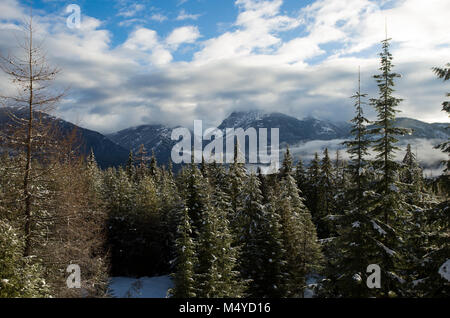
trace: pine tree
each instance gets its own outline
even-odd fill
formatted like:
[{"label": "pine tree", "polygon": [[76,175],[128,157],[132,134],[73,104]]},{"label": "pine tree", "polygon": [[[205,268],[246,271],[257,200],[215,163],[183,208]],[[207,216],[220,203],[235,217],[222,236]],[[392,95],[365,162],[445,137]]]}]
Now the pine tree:
[{"label": "pine tree", "polygon": [[240,258],[240,270],[242,277],[250,282],[248,290],[248,294],[254,297],[263,297],[266,291],[263,287],[265,285],[264,268],[267,261],[264,257],[264,242],[266,238],[265,227],[265,209],[263,203],[263,197],[261,191],[261,184],[257,176],[252,173],[247,179],[243,189],[244,197],[242,209],[238,211],[236,227],[240,230],[237,232],[238,242],[241,251]]},{"label": "pine tree", "polygon": [[150,161],[150,165],[149,170],[150,176],[152,176],[156,182],[158,178],[158,168],[157,161],[155,155],[154,150],[152,150],[152,155]]},{"label": "pine tree", "polygon": [[217,182],[211,185],[213,191],[211,197],[212,206],[205,220],[205,226],[199,238],[199,253],[202,253],[202,249],[209,258],[208,266],[208,270],[203,273],[203,287],[200,296],[209,297],[218,297],[223,298],[234,297],[234,298],[243,296],[245,284],[241,278],[237,266],[238,252],[238,248],[232,245],[234,241],[230,229],[230,224],[228,217],[231,212],[231,204],[228,196],[223,189],[223,184],[225,179],[226,173],[223,168],[216,165],[216,170],[208,170],[208,174],[214,174],[214,178]]},{"label": "pine tree", "polygon": [[285,175],[281,182],[279,195],[277,205],[282,231],[282,238],[284,249],[286,252],[286,295],[289,297],[303,297],[306,286],[306,277],[319,269],[322,259],[320,245],[317,239],[316,229],[312,221],[311,216],[303,201],[292,174],[292,166],[288,164],[293,161],[288,151],[286,153],[283,168]]},{"label": "pine tree", "polygon": [[307,184],[307,180],[306,173],[304,167],[303,162],[301,158],[299,158],[299,160],[296,166],[295,173],[295,179],[298,187],[301,192],[304,193],[306,192]]},{"label": "pine tree", "polygon": [[39,262],[28,257],[23,257],[23,250],[25,246],[23,239],[18,235],[16,230],[6,222],[0,219],[0,298],[12,298],[21,297],[25,298],[36,297],[49,297],[49,287],[46,283],[44,277],[44,269]]},{"label": "pine tree", "polygon": [[277,199],[271,191],[269,194],[268,201],[265,205],[265,214],[264,231],[266,235],[263,246],[263,259],[265,262],[263,269],[262,277],[264,277],[258,294],[263,297],[274,298],[286,297],[288,291],[287,282],[288,277],[286,272],[287,258],[283,240],[283,232],[280,217],[277,210]]},{"label": "pine tree", "polygon": [[410,143],[409,145],[408,143],[405,155],[402,162],[402,166],[400,172],[400,182],[403,183],[403,189],[406,195],[407,203],[415,206],[419,206],[423,208],[430,208],[428,202],[433,202],[429,195],[425,192],[423,175],[423,171],[418,162],[415,154],[412,152]]},{"label": "pine tree", "polygon": [[321,181],[320,178],[321,178],[320,161],[318,153],[316,152],[313,159],[311,161],[307,171],[307,181],[306,190],[304,193],[306,199],[305,203],[307,207],[311,213],[314,222],[317,226],[320,218],[317,211],[319,196],[319,190]]},{"label": "pine tree", "polygon": [[395,136],[407,134],[408,130],[395,127],[395,118],[398,106],[402,100],[393,96],[394,88],[394,79],[401,76],[393,71],[392,56],[389,50],[390,44],[390,39],[384,39],[382,43],[380,74],[374,76],[378,84],[379,90],[379,98],[370,100],[377,113],[377,119],[374,123],[374,128],[369,131],[375,138],[373,148],[376,154],[375,167],[380,170],[381,175],[376,187],[378,198],[374,212],[375,223],[382,229],[382,233],[389,233],[376,241],[382,253],[378,263],[382,270],[385,277],[383,291],[385,297],[403,295],[402,287],[404,280],[400,277],[404,260],[404,239],[400,230],[408,217],[408,211],[398,183],[398,175],[399,165],[394,159],[395,151],[399,149],[396,145],[398,141]]},{"label": "pine tree", "polygon": [[195,251],[195,244],[192,238],[191,222],[189,216],[188,209],[181,206],[180,209],[180,223],[177,230],[177,238],[175,242],[175,246],[177,253],[177,257],[175,263],[176,273],[171,276],[174,278],[174,288],[169,292],[173,298],[190,298],[197,297],[196,282],[196,276],[194,271],[197,261]]},{"label": "pine tree", "polygon": [[266,260],[263,257],[265,234],[264,229],[265,219],[265,212],[263,204],[263,197],[260,189],[261,185],[257,176],[252,173],[247,179],[242,190],[244,197],[241,208],[238,212],[235,225],[238,232],[236,233],[240,250],[240,256],[239,254],[241,276],[250,282],[248,289],[248,294],[254,297],[263,296],[259,293],[264,292],[262,287],[264,283],[264,268]]},{"label": "pine tree", "polygon": [[[434,73],[438,76],[438,78],[442,79],[447,82],[450,78],[450,63],[447,63],[446,67],[444,68],[439,68],[437,67],[433,68]],[[443,152],[449,153],[449,157],[450,155],[450,141],[448,141],[443,143],[438,146]],[[446,101],[441,105],[443,106],[442,111],[443,111],[447,112],[450,117],[450,101]],[[446,165],[445,172],[450,173],[450,159],[448,159]],[[446,97],[450,97],[450,93],[447,93]],[[447,176],[447,183],[449,182],[449,178]],[[447,129],[450,129],[450,126],[448,126]]]},{"label": "pine tree", "polygon": [[132,150],[130,150],[126,167],[126,171],[128,176],[130,180],[134,180],[135,178],[135,173],[134,158]]},{"label": "pine tree", "polygon": [[138,181],[144,177],[148,172],[148,158],[146,149],[144,145],[145,144],[141,144],[137,153],[136,152],[136,156],[138,160],[138,165],[136,168],[136,175],[137,181]]},{"label": "pine tree", "polygon": [[242,208],[242,204],[243,200],[242,195],[242,190],[247,177],[246,172],[245,165],[238,160],[239,154],[239,148],[238,143],[235,143],[234,148],[234,161],[231,165],[229,169],[228,179],[229,181],[228,192],[231,201],[232,213],[229,217],[231,228],[233,233],[237,233],[239,229],[237,223],[236,217],[239,212]]},{"label": "pine tree", "polygon": [[285,178],[288,174],[292,174],[293,166],[293,160],[289,150],[289,146],[287,146],[281,169],[279,174],[280,176],[280,178]]},{"label": "pine tree", "polygon": [[320,238],[327,238],[335,234],[332,223],[332,220],[336,211],[335,198],[336,191],[334,170],[328,152],[327,147],[324,151],[324,155],[321,163],[320,172],[321,172],[318,190],[316,213],[317,226],[318,230],[318,234]]},{"label": "pine tree", "polygon": [[266,177],[262,172],[260,167],[258,167],[257,170],[257,175],[261,186],[260,187],[261,193],[263,197],[263,204],[267,204],[270,200],[269,195],[270,197],[270,189],[267,178]]},{"label": "pine tree", "polygon": [[189,170],[187,172],[186,188],[185,193],[186,206],[188,210],[189,216],[192,222],[192,230],[194,234],[194,239],[197,239],[199,234],[201,231],[205,217],[211,207],[210,206],[209,183],[208,185],[207,179],[204,178],[195,164],[191,163]]}]

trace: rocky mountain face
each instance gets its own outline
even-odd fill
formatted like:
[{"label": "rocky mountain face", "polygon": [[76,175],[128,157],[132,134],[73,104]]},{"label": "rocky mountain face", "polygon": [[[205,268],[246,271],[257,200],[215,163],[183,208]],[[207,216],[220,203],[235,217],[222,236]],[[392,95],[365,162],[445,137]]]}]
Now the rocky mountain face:
[{"label": "rocky mountain face", "polygon": [[[79,150],[82,155],[88,155],[92,149],[96,157],[96,159],[100,167],[104,168],[121,165],[128,159],[128,150],[120,146],[98,132],[86,129],[50,115],[42,113],[42,118],[43,122],[53,126],[57,129],[62,137],[69,135],[72,131],[76,130],[77,140],[75,147]],[[20,118],[30,118],[26,110],[27,109],[0,108],[0,131],[5,130],[8,125],[12,123],[11,113]],[[34,116],[38,116],[38,112],[35,112]]]},{"label": "rocky mountain face", "polygon": [[[92,148],[101,167],[115,166],[126,163],[130,149],[135,154],[143,143],[149,156],[153,152],[160,163],[166,163],[170,157],[172,148],[177,143],[171,140],[172,128],[161,125],[143,125],[126,129],[105,136],[97,132],[82,128],[61,119],[46,115],[46,119],[56,124],[62,131],[67,133],[76,128],[81,141],[80,148],[85,155]],[[270,128],[279,128],[280,146],[288,145],[292,146],[315,140],[323,140],[346,139],[350,137],[351,124],[344,122],[332,122],[309,117],[300,119],[281,113],[263,113],[255,111],[247,112],[233,112],[217,127],[225,132],[226,128],[267,128],[270,138]],[[448,124],[438,123],[431,124],[408,118],[398,118],[395,126],[412,129],[410,134],[399,139],[431,139],[448,140],[450,132],[447,128]],[[0,129],[10,120],[4,109],[0,114]],[[24,113],[20,114],[21,111],[16,110],[20,116],[27,116]]]}]

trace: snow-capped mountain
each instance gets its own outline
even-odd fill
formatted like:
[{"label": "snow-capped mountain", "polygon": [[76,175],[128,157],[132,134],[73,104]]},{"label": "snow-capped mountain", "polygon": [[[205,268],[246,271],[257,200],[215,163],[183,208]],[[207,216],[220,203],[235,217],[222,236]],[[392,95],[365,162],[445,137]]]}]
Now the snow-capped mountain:
[{"label": "snow-capped mountain", "polygon": [[[78,131],[82,153],[87,154],[92,148],[101,167],[122,165],[126,163],[129,151],[137,152],[142,143],[150,156],[153,151],[159,163],[166,163],[170,157],[172,149],[176,142],[171,140],[172,128],[161,125],[143,125],[126,129],[105,136],[97,132],[79,127],[71,123],[45,114],[45,119],[57,125],[62,132],[68,133],[74,129]],[[228,128],[241,128],[246,129],[250,127],[259,128],[279,128],[280,138],[279,142],[282,147],[286,145],[294,146],[308,142],[340,140],[350,138],[351,124],[343,122],[332,122],[309,117],[300,119],[281,113],[264,113],[255,111],[247,112],[232,112],[217,128],[224,130]],[[408,118],[398,118],[395,124],[399,127],[412,129],[412,134],[398,138],[404,142],[410,139],[427,139],[432,140],[436,143],[440,140],[448,140],[450,136],[450,130],[446,129],[449,124],[441,123],[435,123],[431,124]],[[11,120],[4,108],[0,113],[0,130]],[[16,115],[26,118],[25,110],[16,110]],[[268,137],[270,138],[270,131]]]},{"label": "snow-capped mountain", "polygon": [[[128,155],[128,151],[98,132],[83,128],[71,123],[47,114],[43,114],[42,120],[57,128],[62,135],[63,136],[67,135],[75,129],[77,134],[78,141],[76,146],[83,155],[89,155],[91,148],[95,155],[97,162],[101,168],[106,168],[112,166],[117,166],[126,162]],[[8,125],[12,123],[12,119],[9,115],[11,111],[16,117],[23,118],[29,117],[25,108],[0,108],[0,131],[4,129]]]},{"label": "snow-capped mountain", "polygon": [[[246,129],[250,127],[259,128],[279,128],[280,138],[280,145],[296,145],[310,141],[321,140],[325,141],[350,138],[351,123],[342,122],[333,122],[310,117],[300,119],[281,113],[264,113],[257,111],[251,111],[247,112],[233,112],[217,127],[225,132],[225,128],[241,128]],[[153,150],[159,162],[165,163],[170,156],[172,147],[176,143],[171,140],[171,134],[172,128],[161,125],[144,125],[127,129],[106,136],[111,140],[125,148],[130,149],[134,152],[138,151],[141,144],[145,146],[149,155]],[[400,139],[409,139],[414,138],[447,140],[450,136],[450,131],[446,130],[447,124],[443,124],[437,123],[431,124],[408,118],[398,118],[396,124],[399,127],[412,129],[411,135],[400,137]]]},{"label": "snow-capped mountain", "polygon": [[157,160],[163,163],[167,162],[170,156],[172,147],[177,143],[171,140],[171,136],[172,128],[166,127],[162,125],[142,125],[135,127],[129,128],[106,136],[112,140],[112,141],[120,145],[124,148],[130,150],[134,153],[138,152],[141,145],[145,147],[148,155],[154,153]]},{"label": "snow-capped mountain", "polygon": [[348,136],[352,125],[345,123],[334,123],[310,117],[300,120],[294,117],[277,112],[265,114],[253,111],[251,112],[234,112],[227,118],[223,121],[219,127],[220,129],[231,128],[241,128],[246,129],[250,127],[259,128],[279,128],[280,138],[280,143],[292,145],[301,142],[313,140],[327,140],[344,138]]}]

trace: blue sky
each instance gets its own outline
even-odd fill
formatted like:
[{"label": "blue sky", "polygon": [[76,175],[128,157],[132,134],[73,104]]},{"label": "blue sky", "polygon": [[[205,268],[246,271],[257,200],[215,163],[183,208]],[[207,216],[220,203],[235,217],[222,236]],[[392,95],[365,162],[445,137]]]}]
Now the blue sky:
[{"label": "blue sky", "polygon": [[[83,0],[79,1],[49,0],[34,0],[33,8],[44,12],[60,14],[64,16],[69,16],[64,11],[67,6],[71,4],[79,5],[84,15],[96,18],[104,22],[103,26],[111,32],[111,46],[115,47],[123,43],[127,38],[130,32],[137,27],[143,27],[155,30],[162,36],[167,36],[175,28],[194,24],[198,27],[203,39],[216,37],[225,31],[234,29],[233,23],[240,10],[233,1],[229,0],[218,1],[212,0],[144,0],[138,1],[118,0]],[[315,1],[312,0],[285,0],[280,7],[280,11],[293,16],[298,15],[301,9]],[[192,58],[193,47],[187,45],[173,55],[175,61],[188,60]],[[280,38],[286,41],[304,33],[306,26],[300,26],[280,34]],[[25,4],[30,1],[21,1]]]},{"label": "blue sky", "polygon": [[[312,116],[323,119],[348,121],[353,115],[351,96],[357,88],[357,69],[361,66],[363,91],[376,98],[377,88],[372,76],[378,72],[380,41],[384,38],[386,21],[392,42],[395,70],[404,76],[397,81],[396,96],[405,99],[400,106],[401,115],[431,122],[450,122],[440,107],[449,84],[437,80],[431,71],[431,67],[445,65],[450,57],[449,19],[450,1],[446,0],[219,0],[146,0],[142,1],[114,0],[33,0],[35,20],[39,31],[36,36],[44,39],[49,62],[61,67],[62,73],[54,84],[58,87],[71,87],[70,92],[59,106],[56,115],[85,127],[107,133],[142,124],[157,123],[191,126],[194,119],[202,119],[209,125],[217,125],[234,110],[279,111],[299,118]],[[29,0],[1,0],[0,5],[0,53],[15,53],[15,38],[20,33],[18,25],[28,12]],[[66,8],[71,3],[81,7],[81,24],[79,29],[68,29]],[[0,91],[13,91],[4,75],[0,74]],[[373,118],[374,112],[367,106],[367,115]]]}]

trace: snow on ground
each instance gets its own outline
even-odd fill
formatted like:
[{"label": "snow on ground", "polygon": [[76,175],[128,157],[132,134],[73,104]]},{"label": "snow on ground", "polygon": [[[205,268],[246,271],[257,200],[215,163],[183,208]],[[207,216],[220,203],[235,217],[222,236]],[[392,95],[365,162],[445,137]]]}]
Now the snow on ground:
[{"label": "snow on ground", "polygon": [[111,296],[118,298],[167,298],[168,290],[174,286],[171,279],[169,276],[161,276],[157,277],[144,277],[140,278],[122,277],[113,277],[110,279],[109,290]]},{"label": "snow on ground", "polygon": [[447,259],[445,263],[439,268],[439,273],[441,276],[443,278],[450,282],[450,259]]},{"label": "snow on ground", "polygon": [[323,277],[316,275],[309,275],[306,280],[306,283],[307,287],[304,291],[304,298],[314,298],[316,295],[316,289],[318,285],[318,282],[323,279]]}]

